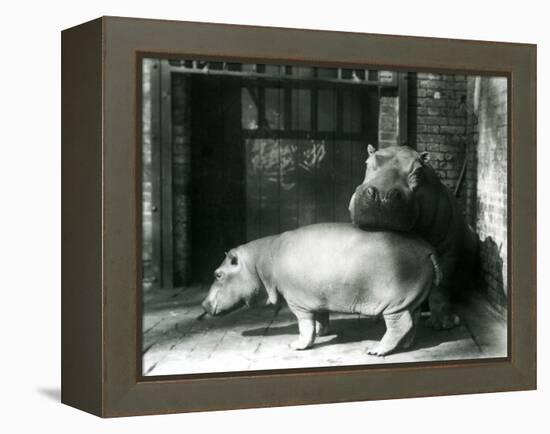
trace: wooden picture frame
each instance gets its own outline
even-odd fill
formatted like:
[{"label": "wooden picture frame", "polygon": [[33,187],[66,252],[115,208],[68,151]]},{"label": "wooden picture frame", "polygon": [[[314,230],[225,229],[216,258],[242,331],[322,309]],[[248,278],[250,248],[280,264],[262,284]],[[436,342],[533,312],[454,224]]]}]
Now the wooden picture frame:
[{"label": "wooden picture frame", "polygon": [[[536,385],[536,49],[535,45],[212,24],[105,17],[65,30],[62,34],[62,402],[103,417],[275,406],[535,389]],[[149,379],[142,377],[138,355],[140,322],[140,207],[139,98],[139,60],[147,53],[163,58],[178,56],[232,59],[243,62],[279,62],[336,66],[368,66],[383,69],[508,76],[508,211],[509,353],[508,358],[451,362],[225,373]]]}]

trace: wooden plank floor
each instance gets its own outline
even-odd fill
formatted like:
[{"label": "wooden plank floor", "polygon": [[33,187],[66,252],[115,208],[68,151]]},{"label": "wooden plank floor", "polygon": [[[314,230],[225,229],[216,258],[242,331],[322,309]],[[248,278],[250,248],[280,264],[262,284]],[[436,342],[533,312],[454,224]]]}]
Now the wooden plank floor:
[{"label": "wooden plank floor", "polygon": [[464,323],[450,331],[435,331],[426,326],[426,319],[422,318],[414,344],[409,350],[384,357],[369,356],[365,352],[365,348],[372,345],[381,338],[385,330],[384,321],[352,315],[331,314],[331,334],[321,338],[317,338],[313,348],[305,351],[293,351],[287,345],[297,337],[298,329],[296,319],[286,306],[277,311],[274,307],[261,307],[236,311],[225,316],[196,319],[202,312],[200,304],[208,289],[203,286],[194,286],[176,291],[160,291],[146,293],[144,301],[143,336],[143,375],[172,375],[196,373],[354,365],[424,361],[472,359],[492,357],[505,357],[507,332],[505,316],[496,311],[481,297],[476,297],[458,308]]}]

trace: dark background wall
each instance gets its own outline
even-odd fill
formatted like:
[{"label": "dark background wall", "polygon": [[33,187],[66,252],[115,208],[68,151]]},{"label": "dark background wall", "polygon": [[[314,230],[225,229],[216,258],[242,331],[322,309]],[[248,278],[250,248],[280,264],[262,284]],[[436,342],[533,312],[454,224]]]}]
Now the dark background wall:
[{"label": "dark background wall", "polygon": [[192,232],[192,219],[193,215],[190,211],[192,204],[192,174],[191,133],[192,129],[191,122],[191,92],[190,79],[180,74],[172,78],[172,127],[173,165],[172,180],[173,210],[174,269],[174,284],[177,286],[189,283],[192,270],[191,260],[192,256],[191,242]]},{"label": "dark background wall", "polygon": [[[376,142],[378,114],[378,91],[374,89],[330,85],[319,88],[312,82],[271,82],[261,90],[252,82],[237,77],[196,75],[185,79],[191,88],[189,100],[173,98],[174,112],[185,111],[179,105],[190,106],[192,114],[190,124],[191,161],[190,196],[191,231],[189,239],[181,247],[190,258],[190,273],[181,276],[184,283],[208,280],[228,250],[249,241],[312,223],[349,220],[348,206],[349,194],[363,178],[367,138]],[[174,212],[187,214],[184,206]],[[173,86],[180,86],[177,80],[173,80]],[[344,115],[338,116],[338,106]]]},{"label": "dark background wall", "polygon": [[[191,121],[191,184],[188,195],[192,218],[190,240],[183,248],[191,251],[191,270],[183,280],[187,282],[208,279],[224,257],[224,252],[244,242],[245,196],[245,178],[243,144],[241,133],[241,90],[239,80],[234,78],[199,76],[190,77],[191,95],[190,107],[193,115]],[[179,214],[187,214],[190,210],[181,208]]]}]

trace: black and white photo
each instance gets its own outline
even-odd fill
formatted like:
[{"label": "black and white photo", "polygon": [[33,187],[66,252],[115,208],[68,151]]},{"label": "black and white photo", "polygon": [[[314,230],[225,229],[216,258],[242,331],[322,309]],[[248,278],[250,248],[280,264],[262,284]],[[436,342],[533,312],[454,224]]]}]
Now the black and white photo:
[{"label": "black and white photo", "polygon": [[508,77],[444,72],[382,70],[303,64],[260,64],[232,62],[222,59],[174,59],[146,57],[141,60],[141,166],[142,376],[154,376],[503,358],[508,356]]}]

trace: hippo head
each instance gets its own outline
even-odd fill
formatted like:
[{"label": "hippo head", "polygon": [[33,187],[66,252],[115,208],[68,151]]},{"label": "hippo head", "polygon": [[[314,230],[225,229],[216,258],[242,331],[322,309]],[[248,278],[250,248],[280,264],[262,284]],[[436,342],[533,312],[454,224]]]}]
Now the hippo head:
[{"label": "hippo head", "polygon": [[214,281],[211,286],[207,296],[202,303],[204,310],[211,315],[217,315],[230,312],[240,307],[245,304],[249,305],[254,301],[260,290],[261,284],[256,274],[249,269],[246,263],[245,255],[236,248],[228,252],[223,262],[214,272]]},{"label": "hippo head", "polygon": [[435,173],[427,163],[428,159],[428,153],[419,153],[407,146],[395,146],[377,150],[372,145],[368,145],[368,155],[364,180],[356,189],[350,201],[349,208],[351,218],[353,223],[364,229],[375,229],[405,231],[411,231],[416,223],[419,216],[419,204],[417,198],[418,192],[428,177]]}]

